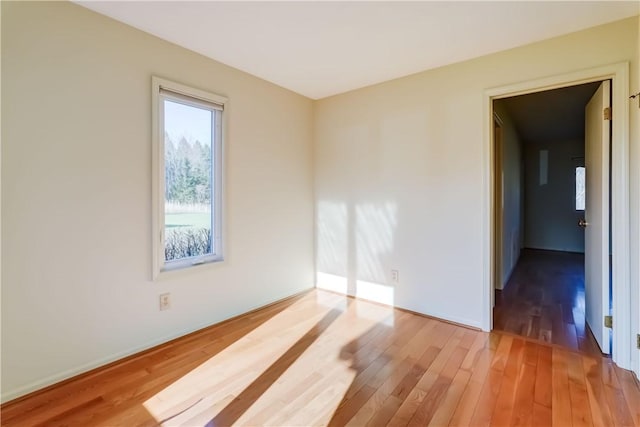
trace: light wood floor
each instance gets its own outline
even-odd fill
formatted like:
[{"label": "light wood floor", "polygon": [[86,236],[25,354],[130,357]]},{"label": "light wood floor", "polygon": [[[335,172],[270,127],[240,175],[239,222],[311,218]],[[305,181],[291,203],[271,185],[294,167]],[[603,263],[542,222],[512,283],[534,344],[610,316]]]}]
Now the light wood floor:
[{"label": "light wood floor", "polygon": [[259,425],[358,425],[545,426],[640,426],[640,390],[632,374],[613,366],[612,361],[509,335],[476,331],[405,312],[321,291],[314,291],[199,332],[2,407],[2,426],[62,425],[91,426],[182,425],[186,426]]},{"label": "light wood floor", "polygon": [[584,254],[540,250],[524,249],[518,262],[503,291],[496,291],[494,314],[494,328],[566,347],[573,350],[597,355],[601,354],[600,349],[586,323],[585,315]]}]

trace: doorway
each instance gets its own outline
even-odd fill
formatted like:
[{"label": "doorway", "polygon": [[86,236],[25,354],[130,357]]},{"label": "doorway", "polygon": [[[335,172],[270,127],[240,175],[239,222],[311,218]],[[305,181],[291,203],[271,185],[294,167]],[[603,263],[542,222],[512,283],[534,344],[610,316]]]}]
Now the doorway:
[{"label": "doorway", "polygon": [[483,282],[484,296],[483,329],[489,331],[493,329],[494,284],[495,280],[494,245],[494,207],[493,132],[493,100],[504,98],[610,79],[612,83],[613,102],[612,110],[617,112],[612,126],[611,227],[612,284],[614,327],[612,346],[613,361],[623,368],[631,369],[631,345],[632,339],[631,330],[629,274],[629,213],[628,209],[629,197],[628,191],[629,185],[628,166],[629,152],[628,129],[628,63],[618,63],[524,82],[485,90],[485,144],[483,168],[485,174],[484,187],[485,201],[482,232],[485,250],[485,270]]},{"label": "doorway", "polygon": [[[610,353],[610,329],[598,328],[604,315],[610,315],[597,307],[603,304],[610,308],[609,283],[602,283],[607,293],[595,291],[594,269],[609,278],[602,268],[586,268],[589,286],[585,286],[585,261],[597,264],[599,252],[609,254],[609,131],[609,122],[605,122],[607,133],[605,140],[594,142],[593,129],[588,129],[590,143],[589,159],[590,197],[585,197],[585,124],[588,116],[591,122],[604,120],[603,115],[585,114],[603,106],[591,105],[606,96],[606,105],[610,100],[609,81],[589,83],[495,100],[493,106],[496,123],[494,137],[496,213],[495,230],[496,289],[493,328],[593,354]],[[584,201],[588,199],[590,206],[587,214]],[[590,225],[588,230],[584,217],[589,217]],[[589,235],[589,244],[585,245],[585,235]],[[603,243],[602,230],[607,234]],[[595,340],[590,328],[597,334]],[[604,269],[609,268],[608,259]]]}]

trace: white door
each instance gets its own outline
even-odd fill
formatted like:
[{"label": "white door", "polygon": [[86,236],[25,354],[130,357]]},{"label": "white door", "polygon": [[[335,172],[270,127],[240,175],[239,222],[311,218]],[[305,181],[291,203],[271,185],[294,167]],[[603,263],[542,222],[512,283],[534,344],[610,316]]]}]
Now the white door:
[{"label": "white door", "polygon": [[610,330],[604,326],[604,316],[610,314],[609,303],[610,299],[609,278],[609,166],[610,122],[604,115],[604,110],[610,107],[610,81],[604,81],[586,106],[585,125],[585,172],[586,176],[585,229],[585,280],[586,320],[603,353],[610,354]]}]

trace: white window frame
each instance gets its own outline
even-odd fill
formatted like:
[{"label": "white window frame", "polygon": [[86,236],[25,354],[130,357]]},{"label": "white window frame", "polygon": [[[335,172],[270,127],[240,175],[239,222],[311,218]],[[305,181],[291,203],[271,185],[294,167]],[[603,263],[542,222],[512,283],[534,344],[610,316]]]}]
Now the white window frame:
[{"label": "white window frame", "polygon": [[[216,262],[224,261],[223,242],[223,216],[224,198],[223,191],[224,167],[223,154],[225,135],[225,117],[224,108],[228,100],[227,98],[152,75],[152,229],[152,258],[153,278],[156,279],[168,272]],[[165,193],[164,124],[163,107],[165,99],[174,100],[184,104],[218,110],[221,114],[216,114],[214,133],[212,140],[212,224],[213,230],[211,254],[169,261],[165,261]]]}]

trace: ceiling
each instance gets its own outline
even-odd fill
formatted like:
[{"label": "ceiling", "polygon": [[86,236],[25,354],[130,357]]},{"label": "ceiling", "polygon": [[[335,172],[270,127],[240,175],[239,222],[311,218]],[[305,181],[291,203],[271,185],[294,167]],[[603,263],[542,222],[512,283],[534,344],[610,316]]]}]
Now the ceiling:
[{"label": "ceiling", "polygon": [[495,102],[502,103],[513,121],[520,137],[525,142],[547,142],[566,141],[576,139],[584,139],[585,131],[585,107],[599,86],[601,82],[585,84],[513,97],[503,99]]},{"label": "ceiling", "polygon": [[637,15],[640,10],[640,2],[584,1],[555,2],[529,1],[508,2],[458,1],[395,2],[367,1],[344,2],[330,1],[300,2],[188,1],[76,1],[80,5],[313,99],[321,98],[407,75]]}]

